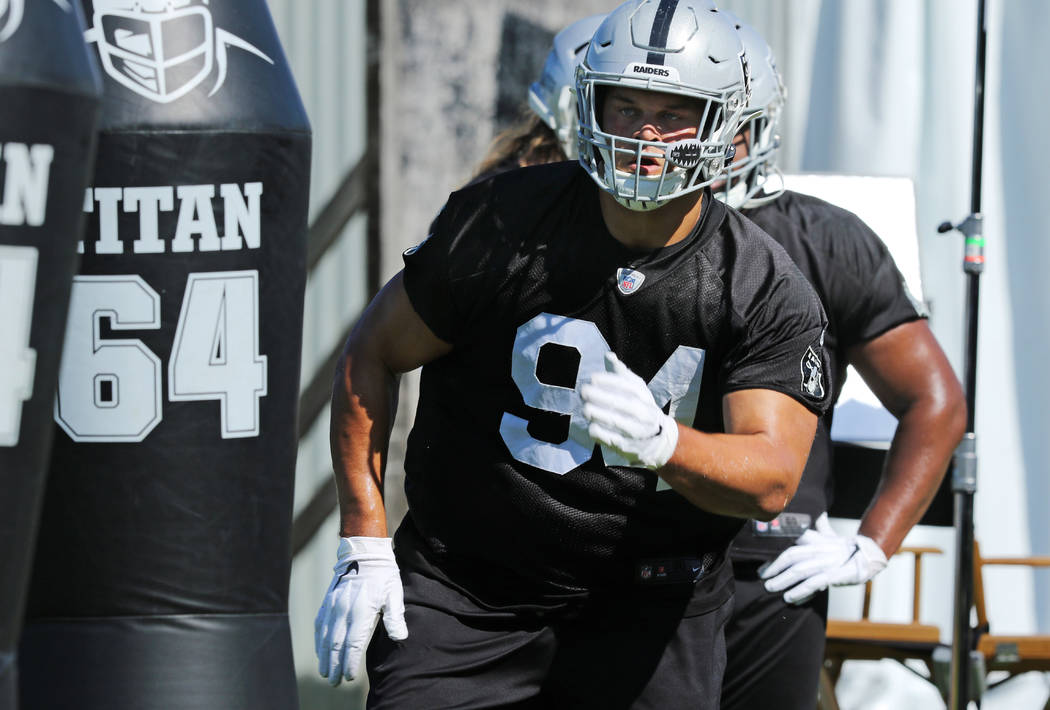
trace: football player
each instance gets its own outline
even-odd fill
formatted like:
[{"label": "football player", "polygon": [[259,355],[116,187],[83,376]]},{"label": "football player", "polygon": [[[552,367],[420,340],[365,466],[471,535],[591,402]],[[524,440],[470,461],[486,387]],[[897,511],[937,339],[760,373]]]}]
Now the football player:
[{"label": "football player", "polygon": [[966,407],[961,386],[927,324],[924,309],[911,297],[891,256],[881,240],[855,215],[818,199],[783,189],[775,164],[777,125],[785,96],[770,49],[758,32],[734,18],[752,67],[752,114],[735,137],[736,152],[720,195],[781,244],[817,290],[829,320],[825,343],[831,363],[832,401],[836,400],[850,363],[898,421],[879,487],[854,536],[838,536],[827,521],[831,478],[830,413],[821,419],[798,492],[774,525],[752,520],[730,547],[737,593],[734,611],[726,633],[728,660],[722,698],[723,710],[746,710],[763,707],[811,710],[815,705],[823,657],[828,585],[864,584],[881,570],[932,501],[966,424]]},{"label": "football player", "polygon": [[[333,685],[357,675],[366,648],[370,707],[717,707],[725,659],[723,631],[733,594],[727,548],[746,518],[772,519],[793,495],[830,392],[822,343],[826,320],[812,289],[773,240],[711,196],[710,185],[723,169],[747,102],[749,81],[742,46],[733,25],[702,0],[630,0],[609,14],[594,34],[577,75],[580,164],[563,162],[502,172],[451,195],[428,238],[405,253],[405,268],[374,298],[349,338],[336,371],[330,433],[341,518],[338,563],[315,624],[320,671]],[[405,461],[408,513],[391,541],[385,526],[381,483],[400,372],[423,366],[418,407]]]}]

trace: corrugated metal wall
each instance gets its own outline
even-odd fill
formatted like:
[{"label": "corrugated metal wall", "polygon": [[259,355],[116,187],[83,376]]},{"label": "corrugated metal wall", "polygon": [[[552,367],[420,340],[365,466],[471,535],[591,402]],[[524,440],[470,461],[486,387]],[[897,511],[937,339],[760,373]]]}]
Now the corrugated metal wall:
[{"label": "corrugated metal wall", "polygon": [[[367,46],[366,0],[269,0],[270,7],[312,125],[314,146],[311,181],[310,218],[312,226],[350,172],[364,156],[368,138],[368,114],[366,102]],[[301,388],[306,388],[366,301],[368,290],[366,242],[368,216],[360,212],[343,228],[336,242],[325,252],[311,272],[306,289]],[[347,707],[354,704],[345,692],[331,692],[317,673],[313,645],[313,618],[330,577],[335,551],[336,522],[331,515],[308,545],[297,555],[293,563],[289,605],[296,667],[300,682],[301,708]],[[328,415],[326,407],[302,436],[297,465],[295,512],[299,516],[320,484],[331,482],[331,464],[328,446]],[[360,696],[361,687],[350,689],[354,699]]]}]

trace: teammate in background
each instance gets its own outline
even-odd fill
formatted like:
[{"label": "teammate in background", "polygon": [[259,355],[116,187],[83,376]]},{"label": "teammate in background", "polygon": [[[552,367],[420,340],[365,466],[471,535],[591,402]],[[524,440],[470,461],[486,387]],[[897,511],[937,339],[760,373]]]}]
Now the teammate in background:
[{"label": "teammate in background", "polygon": [[855,215],[816,198],[784,190],[776,172],[777,124],[785,95],[769,47],[755,29],[736,21],[752,70],[752,107],[761,110],[745,123],[735,139],[736,153],[722,196],[781,244],[814,286],[830,320],[825,340],[831,364],[832,402],[839,396],[848,363],[853,365],[887,409],[899,419],[887,456],[881,482],[854,537],[838,536],[827,522],[831,480],[831,411],[821,419],[799,490],[776,525],[751,520],[731,546],[737,598],[726,636],[728,661],[722,697],[722,710],[748,710],[765,707],[812,710],[816,703],[819,673],[823,659],[828,585],[861,584],[879,573],[930,504],[965,428],[965,403],[960,384],[926,323],[924,309],[911,298],[890,254],[876,235]]},{"label": "teammate in background", "polygon": [[[596,31],[578,75],[581,164],[564,162],[504,172],[451,195],[427,240],[405,252],[405,267],[373,300],[348,340],[334,380],[331,434],[341,516],[338,564],[315,625],[320,670],[333,684],[356,675],[366,645],[370,707],[638,707],[718,707],[732,585],[726,549],[746,518],[773,519],[793,495],[829,392],[821,347],[826,320],[814,293],[779,246],[712,196],[709,186],[724,166],[746,102],[747,70],[737,32],[709,3],[698,0],[631,0],[613,11]],[[408,514],[390,542],[380,490],[399,373],[423,365],[420,398],[406,458]]]},{"label": "teammate in background", "polygon": [[528,106],[516,123],[498,134],[476,170],[474,180],[514,168],[577,159],[576,113],[577,107],[573,89],[576,68],[583,58],[591,37],[606,15],[595,15],[575,21],[556,35],[539,79],[530,86],[528,93]]}]

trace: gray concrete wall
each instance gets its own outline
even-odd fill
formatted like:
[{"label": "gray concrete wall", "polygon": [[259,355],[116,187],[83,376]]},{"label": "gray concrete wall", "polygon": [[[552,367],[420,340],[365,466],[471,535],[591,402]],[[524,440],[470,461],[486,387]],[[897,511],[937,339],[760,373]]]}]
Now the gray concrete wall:
[{"label": "gray concrete wall", "polygon": [[[368,129],[364,102],[366,37],[365,0],[267,0],[311,123],[313,134],[310,207],[310,220],[315,220],[345,176],[364,154]],[[343,329],[361,308],[366,297],[365,218],[359,215],[351,221],[308,279],[305,297],[301,387],[308,383],[342,335]],[[313,619],[330,579],[337,543],[337,523],[332,515],[312,541],[293,561],[289,593],[289,613],[301,708],[312,710],[332,710],[363,706],[363,685],[334,692],[319,675],[313,649]],[[299,513],[320,484],[331,481],[331,462],[328,446],[328,416],[326,411],[300,443],[296,471],[294,511]]]},{"label": "gray concrete wall", "polygon": [[498,129],[511,121],[514,111],[525,103],[528,84],[538,76],[555,32],[575,20],[611,9],[616,3],[605,0],[531,0],[527,3],[507,0],[401,0],[387,5],[391,44],[383,49],[387,73],[384,102],[391,112],[384,127],[389,129],[383,143],[389,158],[384,162],[385,212],[384,232],[389,249],[384,268],[389,276],[401,266],[394,244],[409,246],[426,235],[426,227],[451,190],[467,180]]}]

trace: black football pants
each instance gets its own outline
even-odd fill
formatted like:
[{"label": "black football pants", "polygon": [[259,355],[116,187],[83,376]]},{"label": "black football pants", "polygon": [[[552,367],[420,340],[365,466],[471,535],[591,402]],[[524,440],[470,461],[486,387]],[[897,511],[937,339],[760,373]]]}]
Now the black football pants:
[{"label": "black football pants", "polygon": [[820,592],[803,605],[789,604],[783,600],[782,593],[768,593],[757,573],[760,562],[736,562],[734,566],[735,590],[734,612],[726,628],[727,663],[722,692],[722,710],[754,710],[762,708],[775,708],[779,710],[813,710],[817,705],[819,674],[823,660],[828,599],[827,591]]},{"label": "black football pants", "polygon": [[380,622],[367,652],[370,709],[436,710],[440,708],[476,708],[599,709],[633,708],[717,710],[725,656],[723,629],[732,607],[731,599],[704,613],[684,617],[681,606],[654,602],[641,608],[636,600],[624,599],[591,604],[572,614],[526,615],[484,610],[436,579],[402,569],[409,636],[404,642],[391,642]]}]

